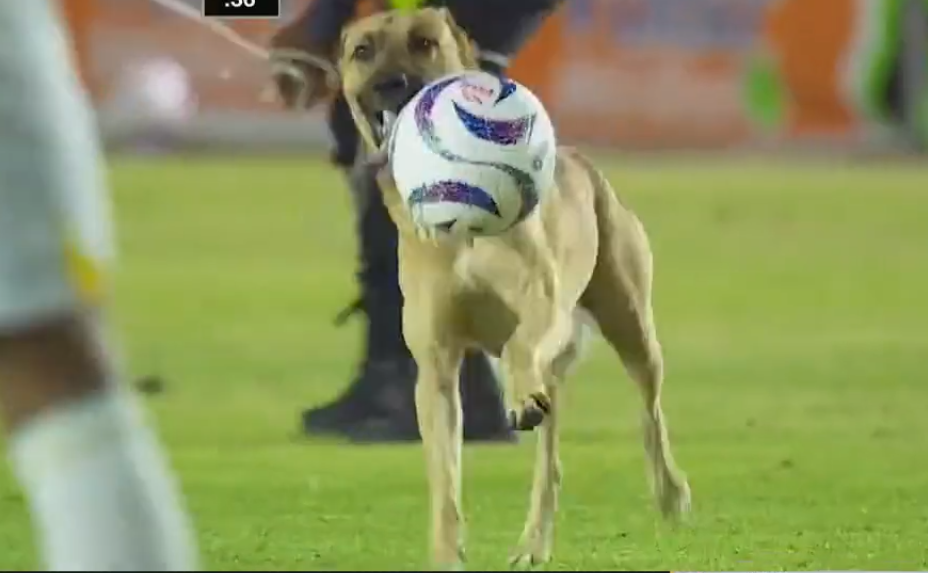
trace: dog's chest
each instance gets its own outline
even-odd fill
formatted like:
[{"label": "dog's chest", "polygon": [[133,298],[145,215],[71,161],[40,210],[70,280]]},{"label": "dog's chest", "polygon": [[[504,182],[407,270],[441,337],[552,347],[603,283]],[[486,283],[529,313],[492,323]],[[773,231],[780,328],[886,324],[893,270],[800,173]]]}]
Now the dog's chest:
[{"label": "dog's chest", "polygon": [[459,255],[454,266],[454,305],[465,337],[473,344],[481,347],[493,354],[498,354],[518,323],[517,315],[514,310],[522,285],[531,272],[512,251],[491,247],[481,248],[477,247]]},{"label": "dog's chest", "polygon": [[471,288],[459,292],[456,297],[456,306],[459,310],[459,321],[465,338],[471,345],[480,347],[489,353],[498,357],[518,323],[517,316],[503,299],[489,289]]}]

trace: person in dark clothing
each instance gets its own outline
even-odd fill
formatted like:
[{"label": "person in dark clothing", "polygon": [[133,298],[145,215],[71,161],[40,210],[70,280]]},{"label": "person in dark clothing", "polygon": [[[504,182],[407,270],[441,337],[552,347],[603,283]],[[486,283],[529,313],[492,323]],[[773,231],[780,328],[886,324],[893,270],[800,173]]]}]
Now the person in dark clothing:
[{"label": "person in dark clothing", "polygon": [[[303,412],[303,429],[307,434],[331,433],[344,435],[357,441],[406,441],[419,439],[414,400],[416,366],[404,342],[402,332],[402,295],[398,284],[397,231],[384,206],[380,192],[369,170],[354,169],[362,152],[357,131],[344,98],[339,95],[332,99],[327,119],[335,141],[331,160],[347,174],[355,205],[360,252],[360,300],[337,318],[339,324],[356,311],[363,311],[368,320],[364,357],[355,380],[335,402]],[[309,107],[325,98],[333,87],[323,64],[334,61],[341,30],[355,16],[357,0],[315,0],[304,12],[277,33],[271,42],[274,61],[300,73],[276,75],[280,95],[288,105]],[[396,0],[381,7],[385,9],[412,9],[424,6],[445,6],[479,49],[481,67],[490,73],[503,74],[511,57],[563,0],[455,0],[437,1]],[[476,351],[466,354],[461,373],[461,393],[465,441],[507,441],[516,438],[508,422],[498,383],[486,354]],[[300,52],[312,55],[312,59],[298,58]]]}]

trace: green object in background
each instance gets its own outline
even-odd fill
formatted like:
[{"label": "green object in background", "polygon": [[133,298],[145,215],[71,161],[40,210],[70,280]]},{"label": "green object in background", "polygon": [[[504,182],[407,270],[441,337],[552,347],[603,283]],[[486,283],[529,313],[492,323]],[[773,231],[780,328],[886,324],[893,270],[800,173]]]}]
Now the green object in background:
[{"label": "green object in background", "polygon": [[901,0],[869,0],[863,5],[867,8],[863,15],[872,23],[865,27],[860,43],[867,49],[858,49],[856,56],[850,59],[853,77],[857,78],[855,98],[866,116],[875,121],[885,122],[891,115],[886,95],[888,85],[891,79],[894,64],[899,56],[901,48]]},{"label": "green object in background", "polygon": [[775,60],[771,55],[760,52],[749,57],[744,74],[744,103],[749,116],[756,124],[766,131],[775,131],[782,125],[785,120],[788,96]]},{"label": "green object in background", "polygon": [[400,10],[412,10],[418,8],[422,4],[422,0],[390,0],[390,4],[393,9]]}]

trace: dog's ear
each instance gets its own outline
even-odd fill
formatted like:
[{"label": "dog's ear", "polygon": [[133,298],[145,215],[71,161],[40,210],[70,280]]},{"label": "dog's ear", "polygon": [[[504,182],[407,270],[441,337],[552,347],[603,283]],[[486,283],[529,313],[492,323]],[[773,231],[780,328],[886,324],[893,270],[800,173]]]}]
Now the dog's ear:
[{"label": "dog's ear", "polygon": [[341,31],[339,35],[339,39],[335,47],[334,60],[339,66],[345,53],[345,46],[348,36],[348,27],[344,27]]},{"label": "dog's ear", "polygon": [[451,13],[447,8],[443,7],[440,10],[443,14],[446,23],[457,45],[460,59],[466,68],[474,68],[478,67],[477,58],[477,50],[475,45],[468,35],[457,23]]}]

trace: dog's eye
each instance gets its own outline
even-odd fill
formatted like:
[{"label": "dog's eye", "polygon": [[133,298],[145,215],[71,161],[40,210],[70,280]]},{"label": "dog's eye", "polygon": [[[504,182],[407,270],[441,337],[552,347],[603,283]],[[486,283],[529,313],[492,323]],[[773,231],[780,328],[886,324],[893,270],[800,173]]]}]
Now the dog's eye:
[{"label": "dog's eye", "polygon": [[369,61],[373,56],[373,49],[371,45],[366,43],[357,45],[352,52],[351,56],[353,60],[360,61]]},{"label": "dog's eye", "polygon": [[438,47],[437,41],[432,38],[415,35],[410,37],[409,44],[411,51],[417,53],[430,53]]}]

